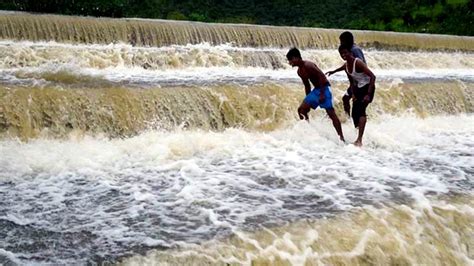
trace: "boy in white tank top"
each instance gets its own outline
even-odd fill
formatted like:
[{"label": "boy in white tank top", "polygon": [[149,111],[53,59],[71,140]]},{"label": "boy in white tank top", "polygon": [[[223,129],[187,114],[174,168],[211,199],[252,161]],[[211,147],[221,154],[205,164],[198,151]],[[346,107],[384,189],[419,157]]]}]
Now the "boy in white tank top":
[{"label": "boy in white tank top", "polygon": [[343,60],[346,60],[344,67],[351,84],[350,86],[353,102],[352,110],[351,114],[355,127],[358,128],[358,138],[353,144],[357,146],[362,146],[362,140],[366,123],[366,109],[369,103],[371,103],[373,99],[375,90],[375,76],[369,68],[359,59],[354,57],[351,51],[351,48],[347,46],[341,45],[339,48],[339,52]]},{"label": "boy in white tank top", "polygon": [[[345,31],[339,36],[340,42],[340,44],[346,46],[351,47],[351,51],[354,57],[361,59],[364,63],[365,64],[367,64],[365,57],[360,47],[355,44],[354,41],[354,37],[351,32],[347,31]],[[345,113],[350,116],[350,100],[352,96],[350,88],[348,88],[346,92],[342,98],[343,105]],[[326,72],[326,75],[330,76],[333,74],[344,70],[344,65],[334,70]]]}]

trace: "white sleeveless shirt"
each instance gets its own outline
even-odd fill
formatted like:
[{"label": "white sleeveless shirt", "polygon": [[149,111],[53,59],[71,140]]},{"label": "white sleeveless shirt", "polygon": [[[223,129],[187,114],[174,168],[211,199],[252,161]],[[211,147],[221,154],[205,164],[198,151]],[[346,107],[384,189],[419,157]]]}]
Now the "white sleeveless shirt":
[{"label": "white sleeveless shirt", "polygon": [[370,77],[366,74],[362,72],[363,73],[357,73],[355,69],[357,60],[361,60],[357,58],[356,57],[353,64],[353,68],[352,72],[349,72],[348,67],[346,62],[346,70],[348,74],[352,77],[357,84],[357,87],[360,88],[370,83]]}]

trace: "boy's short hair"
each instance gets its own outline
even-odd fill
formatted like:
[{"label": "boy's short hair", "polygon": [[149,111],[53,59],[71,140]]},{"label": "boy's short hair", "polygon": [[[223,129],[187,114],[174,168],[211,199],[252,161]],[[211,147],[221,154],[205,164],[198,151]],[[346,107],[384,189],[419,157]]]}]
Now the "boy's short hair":
[{"label": "boy's short hair", "polygon": [[349,46],[352,47],[354,43],[354,38],[351,32],[347,31],[344,31],[339,37],[341,44],[344,44]]},{"label": "boy's short hair", "polygon": [[350,52],[351,52],[351,49],[352,47],[346,44],[341,44],[338,49],[338,50],[340,54],[342,50],[346,50]]},{"label": "boy's short hair", "polygon": [[290,59],[295,57],[301,59],[302,59],[300,51],[295,47],[294,47],[290,49],[286,55],[287,59],[290,60]]}]

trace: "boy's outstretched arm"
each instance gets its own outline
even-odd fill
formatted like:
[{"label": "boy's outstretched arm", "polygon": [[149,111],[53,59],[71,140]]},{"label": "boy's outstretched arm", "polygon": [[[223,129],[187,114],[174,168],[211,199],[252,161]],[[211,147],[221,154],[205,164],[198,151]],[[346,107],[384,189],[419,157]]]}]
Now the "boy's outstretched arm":
[{"label": "boy's outstretched arm", "polygon": [[345,64],[340,67],[332,71],[329,71],[325,73],[326,75],[330,76],[335,73],[345,70]]}]

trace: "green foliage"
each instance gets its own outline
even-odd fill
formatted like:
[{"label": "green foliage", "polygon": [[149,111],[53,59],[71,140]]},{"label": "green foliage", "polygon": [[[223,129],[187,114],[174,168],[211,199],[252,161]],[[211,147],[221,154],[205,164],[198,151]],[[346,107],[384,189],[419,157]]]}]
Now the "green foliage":
[{"label": "green foliage", "polygon": [[185,15],[178,11],[173,11],[169,13],[168,14],[166,18],[172,20],[187,20],[187,17]]},{"label": "green foliage", "polygon": [[198,13],[197,13],[194,12],[189,15],[189,19],[193,21],[203,21],[203,22],[207,21],[207,19],[205,15]]},{"label": "green foliage", "polygon": [[446,0],[446,3],[449,5],[462,5],[466,4],[471,0]]},{"label": "green foliage", "polygon": [[165,18],[172,9],[171,9],[169,5],[169,1],[165,0],[129,0],[128,3],[127,8],[125,8],[125,12],[124,17],[132,17],[153,18]]},{"label": "green foliage", "polygon": [[474,36],[474,1],[470,0],[340,0],[336,1],[326,0],[179,0],[0,0],[0,9],[78,15],[118,17],[136,17],[213,22],[316,27],[379,30],[452,34]]}]

